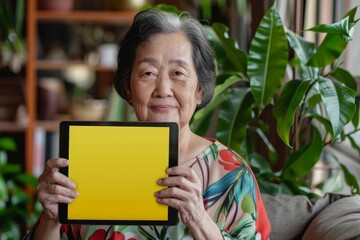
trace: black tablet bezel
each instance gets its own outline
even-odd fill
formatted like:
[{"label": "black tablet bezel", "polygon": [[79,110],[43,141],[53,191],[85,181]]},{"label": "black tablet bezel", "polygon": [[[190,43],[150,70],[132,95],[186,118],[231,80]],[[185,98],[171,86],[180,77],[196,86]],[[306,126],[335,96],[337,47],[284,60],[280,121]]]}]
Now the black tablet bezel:
[{"label": "black tablet bezel", "polygon": [[[138,127],[168,127],[170,133],[169,140],[169,167],[178,166],[178,143],[179,131],[177,123],[167,122],[126,122],[104,121],[60,121],[59,138],[59,157],[62,158],[68,159],[69,153],[69,132],[70,126],[124,126],[129,127],[133,126]],[[178,222],[178,212],[175,208],[168,207],[168,220],[164,221],[160,220],[128,220],[124,219],[114,220],[110,220],[68,219],[68,204],[64,203],[59,203],[59,222],[63,224],[80,224],[113,225],[176,225]],[[59,172],[67,176],[68,176],[68,167],[58,169]]]}]

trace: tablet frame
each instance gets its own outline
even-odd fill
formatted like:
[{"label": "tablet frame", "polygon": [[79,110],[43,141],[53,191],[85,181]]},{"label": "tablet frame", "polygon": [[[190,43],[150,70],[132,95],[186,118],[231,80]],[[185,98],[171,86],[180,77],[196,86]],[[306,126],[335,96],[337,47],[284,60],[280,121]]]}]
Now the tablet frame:
[{"label": "tablet frame", "polygon": [[[104,121],[60,121],[59,136],[59,157],[62,158],[68,159],[69,155],[69,130],[71,126],[105,126],[146,127],[169,127],[169,160],[168,167],[178,166],[178,154],[179,128],[177,123],[171,122],[126,122]],[[58,213],[59,215],[59,222],[62,224],[83,224],[90,225],[94,224],[99,225],[170,225],[175,225],[179,222],[178,215],[178,211],[172,207],[168,207],[168,220],[130,220],[122,219],[116,220],[76,219],[68,219],[68,203],[59,203]],[[68,177],[68,167],[59,168],[59,172]]]}]

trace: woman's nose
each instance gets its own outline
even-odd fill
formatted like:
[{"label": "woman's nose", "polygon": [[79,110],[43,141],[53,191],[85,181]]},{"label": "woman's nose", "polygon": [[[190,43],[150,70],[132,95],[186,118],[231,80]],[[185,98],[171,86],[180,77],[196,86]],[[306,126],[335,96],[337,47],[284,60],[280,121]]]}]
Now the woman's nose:
[{"label": "woman's nose", "polygon": [[154,90],[154,97],[169,97],[173,96],[172,85],[171,79],[165,74],[160,74],[162,75],[159,75],[156,81],[155,89]]}]

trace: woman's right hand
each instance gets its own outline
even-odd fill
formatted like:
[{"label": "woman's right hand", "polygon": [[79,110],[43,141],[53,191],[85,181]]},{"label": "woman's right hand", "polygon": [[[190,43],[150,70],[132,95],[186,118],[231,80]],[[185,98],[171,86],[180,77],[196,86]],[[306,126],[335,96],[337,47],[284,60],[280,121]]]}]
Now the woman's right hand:
[{"label": "woman's right hand", "polygon": [[37,186],[37,194],[39,202],[42,204],[45,216],[50,219],[54,220],[58,220],[58,203],[70,203],[79,195],[75,189],[75,184],[67,177],[58,171],[60,167],[66,167],[68,164],[68,159],[58,158],[56,159],[47,160],[45,168],[43,172],[39,178],[39,182]]}]

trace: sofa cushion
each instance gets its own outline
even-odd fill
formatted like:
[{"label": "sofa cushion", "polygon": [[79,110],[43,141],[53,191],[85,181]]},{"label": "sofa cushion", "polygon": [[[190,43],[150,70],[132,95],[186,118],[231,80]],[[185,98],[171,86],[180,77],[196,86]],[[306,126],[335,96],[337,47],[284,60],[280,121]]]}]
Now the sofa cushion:
[{"label": "sofa cushion", "polygon": [[340,199],[327,207],[316,216],[313,220],[310,225],[307,229],[304,235],[303,240],[323,239],[360,239],[360,196],[357,195]]},{"label": "sofa cushion", "polygon": [[305,196],[293,196],[278,194],[274,196],[266,194],[262,194],[262,197],[265,207],[271,226],[270,239],[282,240],[301,239],[301,238],[307,227],[317,214],[331,203],[344,196],[332,194],[327,194],[321,198],[311,200]]}]

